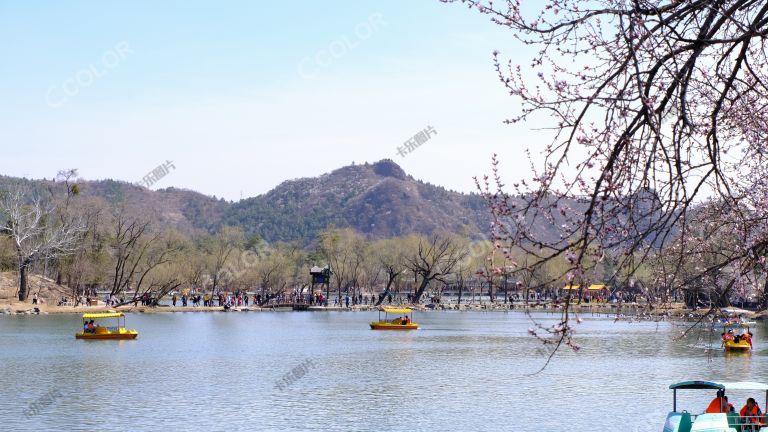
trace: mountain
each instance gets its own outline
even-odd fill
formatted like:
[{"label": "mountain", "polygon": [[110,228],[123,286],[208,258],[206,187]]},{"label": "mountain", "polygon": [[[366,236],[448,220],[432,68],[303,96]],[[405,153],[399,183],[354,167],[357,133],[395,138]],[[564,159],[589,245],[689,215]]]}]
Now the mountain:
[{"label": "mountain", "polygon": [[[155,191],[130,183],[112,180],[98,180],[94,181],[76,180],[80,197],[87,202],[92,202],[108,210],[129,211],[133,214],[144,215],[150,217],[158,229],[171,227],[186,232],[201,231],[213,231],[217,229],[226,210],[232,204],[222,199],[218,199],[193,191],[174,188],[163,189]],[[63,183],[49,180],[31,180],[0,176],[0,191],[13,185],[20,184],[37,196],[47,197],[49,189],[58,189],[62,193],[64,189]]]},{"label": "mountain", "polygon": [[[320,231],[328,227],[350,227],[376,238],[382,238],[414,233],[427,234],[439,229],[478,237],[488,226],[490,219],[484,200],[476,194],[464,194],[416,180],[391,160],[386,159],[372,164],[346,166],[320,176],[286,181],[265,194],[232,203],[192,191],[175,188],[162,189],[154,191],[134,184],[112,180],[78,181],[81,196],[100,202],[108,207],[126,208],[136,213],[150,216],[160,228],[171,227],[187,232],[200,231],[214,232],[223,225],[240,226],[247,234],[258,234],[268,242],[297,240],[308,243],[315,239]],[[29,180],[0,176],[0,190],[14,183],[26,183],[31,189],[42,192],[48,188],[63,186],[48,180]]]},{"label": "mountain", "polygon": [[[269,242],[298,240],[306,245],[315,240],[320,232],[329,227],[350,227],[377,239],[410,234],[429,234],[437,230],[445,230],[476,238],[483,237],[490,225],[490,214],[483,198],[476,194],[463,194],[414,179],[392,160],[385,159],[372,164],[346,166],[320,176],[285,181],[265,194],[233,202],[178,188],[167,188],[154,191],[138,185],[113,180],[77,181],[82,198],[99,202],[104,207],[149,216],[154,222],[156,229],[173,228],[186,232],[214,232],[224,225],[240,226],[249,236],[257,234]],[[658,247],[662,244],[656,234],[663,231],[661,204],[653,191],[649,190],[606,203],[607,224],[631,228],[631,233],[651,231],[642,238]],[[552,213],[552,218],[530,217],[527,223],[540,239],[551,243],[566,242],[558,228],[567,222],[559,211],[565,207],[574,216],[583,215],[587,207],[586,199],[555,200],[544,198],[541,208]],[[46,180],[31,180],[0,176],[0,191],[15,183],[23,183],[43,196],[48,188],[63,188],[63,183]],[[618,237],[609,239],[614,244],[628,245]],[[509,198],[519,206],[523,203],[520,197]]]},{"label": "mountain", "polygon": [[228,208],[223,220],[224,224],[241,226],[260,235],[268,241],[294,239],[312,239],[327,226],[350,227],[373,237],[381,238],[415,233],[428,234],[438,229],[478,236],[483,228],[487,227],[490,219],[482,198],[474,194],[462,194],[416,180],[407,174],[393,161],[387,159],[371,164],[347,166],[318,177],[286,181],[264,195],[242,200]]}]

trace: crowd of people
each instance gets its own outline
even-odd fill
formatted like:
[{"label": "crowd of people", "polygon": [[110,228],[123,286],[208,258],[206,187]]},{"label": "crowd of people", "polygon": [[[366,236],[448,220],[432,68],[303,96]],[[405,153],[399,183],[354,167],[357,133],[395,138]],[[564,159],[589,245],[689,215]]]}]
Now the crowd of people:
[{"label": "crowd of people", "polygon": [[[187,307],[191,304],[192,307],[212,307],[216,306],[223,307],[249,306],[251,299],[246,292],[239,291],[234,293],[220,293],[215,296],[207,294],[194,294],[182,293],[181,295],[174,293],[171,298],[172,306],[176,307],[180,299],[181,301],[180,306]],[[260,295],[257,295],[253,297],[254,305],[260,301]]]}]

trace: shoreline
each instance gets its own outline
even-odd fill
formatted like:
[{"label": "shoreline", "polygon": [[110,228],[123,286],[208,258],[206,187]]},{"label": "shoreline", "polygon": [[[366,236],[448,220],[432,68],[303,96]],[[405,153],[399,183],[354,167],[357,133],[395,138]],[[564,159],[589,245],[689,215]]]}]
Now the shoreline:
[{"label": "shoreline", "polygon": [[[545,304],[535,305],[530,303],[527,307],[521,303],[509,304],[487,303],[420,305],[356,305],[348,307],[340,306],[318,306],[300,305],[296,308],[289,304],[284,305],[254,306],[240,306],[232,307],[227,310],[222,306],[204,307],[159,305],[154,307],[126,305],[118,307],[102,305],[94,306],[58,306],[47,304],[34,305],[30,302],[11,301],[7,300],[0,300],[0,315],[37,315],[60,314],[77,314],[115,311],[127,313],[180,313],[221,312],[333,312],[343,311],[350,312],[368,312],[377,311],[382,307],[409,307],[419,312],[444,311],[472,311],[501,312],[510,311],[523,312],[527,310],[531,312],[557,313],[562,311],[561,304],[555,307]],[[647,310],[647,304],[587,304],[577,305],[573,304],[569,307],[572,313],[583,314],[616,315],[641,316],[651,318],[667,318],[688,319],[697,317],[708,310],[694,311],[686,308],[681,304],[664,305],[663,307],[655,307],[652,312]],[[764,318],[763,314],[753,313],[751,318],[760,319]]]}]

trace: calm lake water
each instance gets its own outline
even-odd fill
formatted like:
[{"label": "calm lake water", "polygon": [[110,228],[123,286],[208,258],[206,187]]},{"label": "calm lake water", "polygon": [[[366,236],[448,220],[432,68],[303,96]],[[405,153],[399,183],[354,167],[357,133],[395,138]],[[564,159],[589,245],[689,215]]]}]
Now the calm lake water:
[{"label": "calm lake water", "polygon": [[[660,431],[672,399],[668,384],[682,379],[743,380],[768,381],[768,333],[762,326],[756,330],[755,352],[750,355],[729,355],[707,349],[708,333],[701,342],[696,334],[674,341],[682,328],[669,323],[615,322],[610,318],[585,315],[577,328],[580,353],[563,350],[544,372],[531,376],[546,360],[540,343],[526,333],[531,324],[525,314],[510,312],[431,312],[415,314],[423,329],[412,332],[372,332],[366,324],[378,315],[374,312],[253,312],[245,313],[129,314],[127,326],[140,330],[136,341],[80,341],[73,338],[81,323],[79,316],[0,316],[0,430],[143,431],[232,430],[431,431]],[[699,412],[714,395],[696,390],[682,395],[680,406]],[[306,374],[283,388],[277,386],[282,377],[302,364],[308,365]],[[41,401],[38,415],[25,416],[25,410],[35,401]],[[537,317],[552,321],[556,316],[542,314]],[[740,409],[746,394],[734,401]]]}]

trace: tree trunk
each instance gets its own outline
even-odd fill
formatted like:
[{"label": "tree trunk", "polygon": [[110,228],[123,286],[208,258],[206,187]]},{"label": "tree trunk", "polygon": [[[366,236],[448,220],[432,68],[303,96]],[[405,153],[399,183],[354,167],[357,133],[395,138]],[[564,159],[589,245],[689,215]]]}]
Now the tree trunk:
[{"label": "tree trunk", "polygon": [[494,284],[493,286],[493,281],[492,277],[489,277],[489,299],[491,303],[495,303],[495,299],[493,290]]},{"label": "tree trunk", "polygon": [[505,273],[504,280],[504,304],[507,304],[508,300],[508,295],[507,276]]},{"label": "tree trunk", "polygon": [[26,301],[28,296],[27,278],[27,274],[29,263],[30,262],[24,261],[19,265],[19,290],[18,297],[20,301]]},{"label": "tree trunk", "polygon": [[386,297],[390,292],[391,285],[392,285],[394,281],[397,276],[392,277],[391,275],[388,279],[388,282],[385,288],[385,289],[384,293],[380,296],[378,296],[378,299],[375,305],[376,306],[380,306]]},{"label": "tree trunk", "polygon": [[458,305],[462,304],[461,303],[463,287],[463,283],[459,283],[458,288]]},{"label": "tree trunk", "polygon": [[423,278],[418,289],[417,290],[414,295],[413,302],[414,304],[418,304],[420,300],[421,297],[426,289],[428,285],[430,280],[426,278]]},{"label": "tree trunk", "polygon": [[264,294],[260,303],[259,302],[259,307],[262,307],[267,304],[273,299],[277,297],[278,294],[271,291],[264,293]]},{"label": "tree trunk", "polygon": [[215,296],[216,290],[218,286],[218,273],[217,271],[214,275],[213,280],[211,292],[211,298],[213,298]]}]

